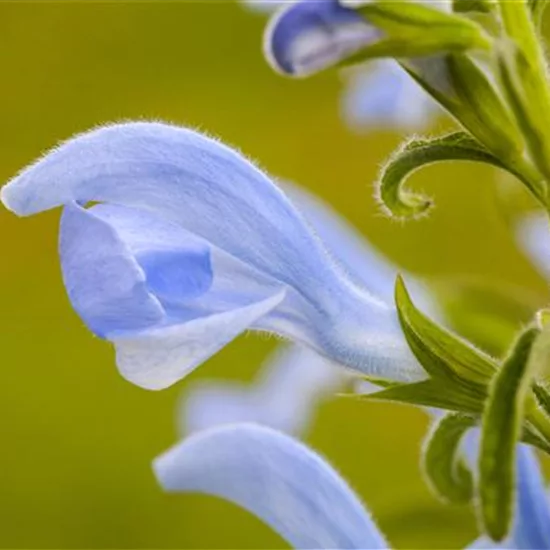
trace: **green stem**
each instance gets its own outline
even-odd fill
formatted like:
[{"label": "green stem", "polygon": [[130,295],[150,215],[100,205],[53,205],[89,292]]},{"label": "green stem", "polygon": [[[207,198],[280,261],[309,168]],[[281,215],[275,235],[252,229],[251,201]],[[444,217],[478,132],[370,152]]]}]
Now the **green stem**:
[{"label": "green stem", "polygon": [[502,51],[508,52],[501,59],[501,73],[510,104],[516,116],[517,121],[524,134],[532,159],[546,179],[550,179],[550,92],[546,71],[546,61],[537,30],[526,0],[500,0],[498,4],[506,40],[513,43],[508,45],[504,40]]}]

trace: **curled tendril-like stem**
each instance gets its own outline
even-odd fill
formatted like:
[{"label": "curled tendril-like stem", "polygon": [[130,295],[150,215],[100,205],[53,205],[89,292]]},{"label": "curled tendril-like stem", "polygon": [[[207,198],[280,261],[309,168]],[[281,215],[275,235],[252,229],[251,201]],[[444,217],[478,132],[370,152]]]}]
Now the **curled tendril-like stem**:
[{"label": "curled tendril-like stem", "polygon": [[[474,139],[464,132],[458,132],[441,137],[432,139],[421,139],[415,138],[403,144],[392,156],[383,168],[376,184],[376,195],[384,210],[391,216],[399,219],[414,218],[424,215],[432,206],[433,202],[429,197],[409,191],[405,186],[407,179],[420,168],[435,163],[448,161],[461,160],[485,163],[510,171],[510,168],[506,166]],[[519,173],[512,172],[520,179],[526,183]]]}]

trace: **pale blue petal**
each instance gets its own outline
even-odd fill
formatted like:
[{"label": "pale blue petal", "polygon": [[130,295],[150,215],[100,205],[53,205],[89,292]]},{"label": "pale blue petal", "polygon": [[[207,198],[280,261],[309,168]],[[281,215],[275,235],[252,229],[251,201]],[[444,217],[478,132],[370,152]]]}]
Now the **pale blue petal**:
[{"label": "pale blue petal", "polygon": [[550,280],[550,228],[547,216],[544,214],[533,214],[524,218],[518,225],[517,230],[517,238],[522,248],[529,258],[545,278]]},{"label": "pale blue petal", "polygon": [[347,376],[342,369],[305,347],[294,345],[280,347],[268,357],[256,380],[248,386],[235,382],[220,380],[202,380],[192,385],[182,396],[178,417],[178,421],[182,434],[200,431],[220,425],[244,422],[252,422],[268,426],[284,432],[300,436],[308,429],[315,411],[320,401],[341,387]]},{"label": "pale blue petal", "polygon": [[348,126],[357,131],[374,130],[382,128],[392,128],[408,131],[420,131],[425,129],[432,121],[437,108],[436,104],[424,90],[401,68],[392,60],[383,60],[372,64],[368,68],[364,67],[350,71],[347,80],[347,85],[342,98],[342,115]]},{"label": "pale blue petal", "polygon": [[[475,542],[473,548],[512,548],[518,550],[533,550],[550,549],[550,508],[546,492],[545,482],[533,447],[523,444],[519,444],[517,450],[516,476],[517,480],[515,508],[515,513],[511,533],[506,540],[493,546],[480,546],[489,543],[485,538]],[[465,438],[463,448],[466,457],[475,472],[479,450],[479,429],[469,431]]]},{"label": "pale blue petal", "polygon": [[267,59],[275,69],[287,75],[304,76],[324,69],[335,64],[380,39],[382,31],[367,23],[364,18],[352,9],[344,7],[336,0],[301,0],[284,7],[274,16],[266,30],[264,41],[264,51]]},{"label": "pale blue petal", "polygon": [[192,436],[155,460],[154,467],[158,480],[164,489],[171,492],[199,492],[226,499],[250,511],[276,531],[295,548],[357,548],[364,549],[387,548],[387,544],[358,499],[341,477],[319,456],[299,442],[271,429],[254,425],[241,424],[214,429]]},{"label": "pale blue petal", "polygon": [[397,268],[380,253],[370,246],[365,238],[343,217],[317,196],[296,185],[285,182],[283,188],[319,237],[328,251],[351,279],[357,284],[364,287],[387,303],[393,303],[394,286],[397,273]]},{"label": "pale blue petal", "polygon": [[145,274],[127,247],[113,228],[90,212],[73,203],[66,207],[61,220],[60,243],[60,252],[63,276],[69,297],[75,309],[90,329],[99,336],[105,337],[113,331],[142,329],[162,321],[165,315],[163,308],[147,287]]},{"label": "pale blue petal", "polygon": [[550,508],[547,498],[545,481],[533,448],[521,444],[518,449],[517,477],[518,481],[517,492],[517,510],[511,537],[514,546],[519,549],[550,549]]},{"label": "pale blue petal", "polygon": [[264,300],[235,309],[190,320],[181,324],[149,329],[144,331],[118,335],[111,337],[116,349],[117,365],[122,375],[132,383],[150,390],[157,390],[166,388],[184,377],[244,331],[249,328],[260,318],[266,315],[284,300],[285,294],[284,290]]},{"label": "pale blue petal", "polygon": [[[393,263],[370,245],[366,238],[361,235],[356,228],[319,197],[294,184],[285,181],[283,188],[323,243],[329,253],[335,260],[338,265],[357,286],[363,287],[386,303],[393,303],[395,279],[399,270]],[[421,309],[433,318],[440,319],[442,315],[439,308],[427,290],[423,283],[411,277],[407,277],[407,283],[416,303],[420,305]]]}]

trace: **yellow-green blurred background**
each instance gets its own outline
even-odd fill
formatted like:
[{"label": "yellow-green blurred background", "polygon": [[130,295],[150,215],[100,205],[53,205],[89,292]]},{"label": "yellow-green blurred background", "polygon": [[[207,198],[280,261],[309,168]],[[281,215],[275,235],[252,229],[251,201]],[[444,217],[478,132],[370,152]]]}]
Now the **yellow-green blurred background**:
[{"label": "yellow-green blurred background", "polygon": [[[59,140],[103,122],[126,119],[163,119],[205,130],[242,149],[271,173],[303,184],[331,202],[383,251],[407,270],[441,280],[451,275],[487,275],[532,289],[544,303],[547,286],[517,249],[495,199],[496,172],[485,167],[458,165],[431,168],[415,178],[415,185],[436,196],[438,206],[430,218],[403,226],[378,215],[370,187],[379,166],[403,136],[388,132],[359,136],[350,134],[339,121],[337,104],[341,81],[333,74],[302,82],[287,81],[273,74],[262,59],[260,41],[265,19],[232,2],[62,3],[0,2],[0,181],[4,181]],[[0,395],[0,547],[6,548],[271,548],[285,546],[268,528],[240,509],[210,497],[162,494],[149,468],[152,459],[176,441],[175,404],[186,383],[156,394],[133,387],[118,375],[110,346],[89,334],[70,307],[61,282],[56,249],[59,211],[21,220],[4,211],[0,213],[1,372]],[[329,459],[357,489],[396,548],[459,548],[475,535],[475,520],[467,509],[442,506],[427,492],[418,469],[419,445],[427,424],[424,414],[408,407],[336,400],[323,406],[308,441]],[[249,335],[228,347],[190,376],[250,379],[275,342]]]}]

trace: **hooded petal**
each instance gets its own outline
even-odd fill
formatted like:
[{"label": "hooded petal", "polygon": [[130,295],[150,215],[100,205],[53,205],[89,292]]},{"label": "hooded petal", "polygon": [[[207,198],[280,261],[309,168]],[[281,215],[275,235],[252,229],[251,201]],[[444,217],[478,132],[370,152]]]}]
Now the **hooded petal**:
[{"label": "hooded petal", "polygon": [[209,244],[194,236],[176,224],[162,221],[147,211],[141,209],[109,204],[99,204],[90,209],[93,215],[107,223],[112,227],[134,256],[146,275],[148,288],[166,305],[184,303],[205,293],[212,284],[213,276]]},{"label": "hooded petal", "polygon": [[517,233],[517,237],[520,245],[527,255],[543,276],[550,280],[550,228],[547,216],[543,214],[528,215],[518,224]]},{"label": "hooded petal", "polygon": [[341,105],[342,116],[349,127],[357,131],[362,131],[383,128],[390,128],[411,131],[419,131],[424,129],[430,124],[436,111],[436,104],[424,90],[402,69],[392,60],[383,60],[373,64],[372,70],[362,67],[348,72],[346,88],[343,94]]},{"label": "hooded petal", "polygon": [[[71,139],[23,171],[1,190],[1,199],[7,207],[20,215],[28,215],[74,201],[94,201],[120,204],[149,210],[164,221],[176,223],[217,247],[280,281],[295,287],[313,302],[328,300],[340,278],[327,262],[324,251],[285,196],[265,175],[238,153],[216,141],[190,130],[160,123],[128,123],[101,128]],[[319,284],[311,285],[312,274],[319,280]]]},{"label": "hooded petal", "polygon": [[75,309],[90,329],[99,336],[105,337],[113,331],[142,329],[157,324],[164,319],[165,314],[161,305],[147,287],[145,274],[126,245],[111,226],[91,213],[74,203],[66,207],[61,221],[60,250],[63,276],[69,297]]},{"label": "hooded petal", "polygon": [[191,386],[182,396],[179,417],[182,435],[226,424],[249,422],[265,425],[284,432],[300,436],[308,428],[320,400],[341,386],[346,376],[342,369],[307,348],[295,345],[279,347],[267,360],[256,380],[249,386],[227,380],[202,380]]},{"label": "hooded petal", "polygon": [[362,48],[379,40],[382,35],[380,30],[366,22],[364,18],[352,9],[346,8],[337,0],[299,0],[284,7],[274,16],[266,30],[264,41],[264,49],[266,57],[274,69],[288,75],[297,76],[306,76],[329,67],[357,52]]},{"label": "hooded petal", "polygon": [[241,424],[214,429],[192,436],[155,460],[154,467],[158,480],[164,489],[171,492],[199,492],[226,499],[246,509],[260,518],[296,548],[352,548],[371,549],[388,547],[382,536],[355,495],[339,475],[319,456],[296,440],[268,428],[253,425]]},{"label": "hooded petal", "polygon": [[122,375],[131,382],[146,389],[155,390],[163,389],[175,383],[213,355],[232,340],[254,324],[256,320],[264,316],[279,305],[284,299],[286,291],[282,290],[277,293],[261,301],[236,309],[232,309],[224,312],[190,320],[184,323],[111,337],[116,349],[117,365]]}]

